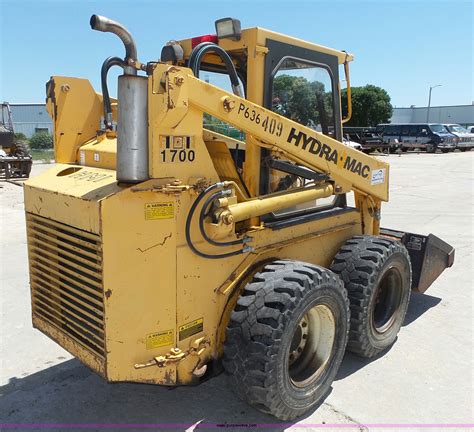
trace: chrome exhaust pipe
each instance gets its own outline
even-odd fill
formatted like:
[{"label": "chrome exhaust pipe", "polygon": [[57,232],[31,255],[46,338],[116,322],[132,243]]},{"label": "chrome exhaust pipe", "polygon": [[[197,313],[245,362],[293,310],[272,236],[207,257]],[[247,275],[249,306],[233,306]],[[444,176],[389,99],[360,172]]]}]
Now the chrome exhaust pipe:
[{"label": "chrome exhaust pipe", "polygon": [[[93,14],[90,19],[90,25],[93,30],[112,33],[118,36],[124,44],[126,52],[125,61],[127,63],[131,60],[135,62],[138,56],[135,42],[129,31],[121,24],[106,17]],[[125,65],[124,69],[125,75],[136,75],[137,73],[136,69]]]}]

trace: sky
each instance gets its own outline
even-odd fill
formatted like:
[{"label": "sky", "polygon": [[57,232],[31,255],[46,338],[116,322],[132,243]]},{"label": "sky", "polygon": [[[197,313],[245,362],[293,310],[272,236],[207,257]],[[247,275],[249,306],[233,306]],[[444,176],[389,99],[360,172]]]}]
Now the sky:
[{"label": "sky", "polygon": [[[100,68],[104,59],[112,55],[124,56],[123,46],[116,36],[92,31],[88,20],[93,13],[104,15],[122,23],[130,30],[137,43],[139,58],[142,62],[158,59],[163,45],[169,40],[186,38],[214,32],[214,21],[219,18],[230,16],[240,19],[243,28],[259,26],[333,48],[345,50],[354,54],[355,60],[351,64],[351,86],[374,84],[387,90],[395,107],[427,106],[429,86],[442,85],[432,90],[432,106],[470,104],[474,102],[473,81],[473,1],[412,0],[399,1],[387,0],[367,1],[345,0],[322,1],[278,0],[268,1],[262,0],[244,1],[232,0],[116,1],[108,0],[96,1],[80,0],[44,1],[0,0],[0,99],[14,103],[43,102],[45,97],[45,84],[51,75],[75,76],[89,79],[96,89],[100,90]],[[115,93],[114,85],[110,84],[111,94]],[[113,83],[112,72],[108,82]]]}]

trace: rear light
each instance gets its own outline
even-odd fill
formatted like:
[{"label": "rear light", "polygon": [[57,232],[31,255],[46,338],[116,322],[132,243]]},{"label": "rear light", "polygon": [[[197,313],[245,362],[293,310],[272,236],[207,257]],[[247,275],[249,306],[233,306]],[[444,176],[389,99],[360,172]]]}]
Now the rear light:
[{"label": "rear light", "polygon": [[217,35],[205,35],[201,36],[192,38],[192,48],[193,48],[203,42],[211,42],[217,44],[218,42],[218,40]]}]

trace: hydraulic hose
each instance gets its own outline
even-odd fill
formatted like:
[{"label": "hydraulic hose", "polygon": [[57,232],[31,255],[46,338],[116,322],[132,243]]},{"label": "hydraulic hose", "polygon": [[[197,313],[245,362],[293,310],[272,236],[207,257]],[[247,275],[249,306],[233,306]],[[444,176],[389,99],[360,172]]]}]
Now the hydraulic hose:
[{"label": "hydraulic hose", "polygon": [[205,202],[201,209],[199,220],[199,226],[201,234],[206,241],[211,244],[215,246],[220,246],[222,247],[227,246],[231,246],[240,244],[244,244],[245,242],[243,238],[238,240],[223,242],[219,242],[212,240],[214,239],[209,238],[205,230],[204,224],[204,220],[206,216],[209,206],[214,200],[225,196],[224,191],[219,191],[210,196]]},{"label": "hydraulic hose", "polygon": [[112,112],[110,99],[107,82],[107,77],[109,69],[114,66],[119,66],[125,68],[126,64],[121,58],[117,57],[108,57],[104,62],[101,69],[101,83],[103,99],[104,113],[104,124],[106,129],[112,129]]},{"label": "hydraulic hose", "polygon": [[227,185],[223,182],[220,182],[210,186],[200,193],[192,205],[190,210],[186,221],[185,232],[186,240],[189,247],[195,254],[204,258],[212,259],[216,259],[225,258],[238,255],[249,251],[249,249],[245,248],[236,251],[220,254],[213,255],[204,253],[198,250],[194,245],[191,238],[191,223],[193,219],[196,209],[201,202],[208,193],[216,189],[221,189]]},{"label": "hydraulic hose", "polygon": [[217,44],[210,42],[203,42],[195,47],[192,52],[189,59],[188,67],[191,68],[195,76],[199,79],[199,74],[201,63],[205,55],[210,52],[213,52],[219,56],[224,63],[228,72],[234,94],[240,97],[245,97],[243,89],[239,81],[235,66],[227,52]]},{"label": "hydraulic hose", "polygon": [[206,46],[214,46],[215,44],[211,42],[203,42],[194,47],[190,55],[188,62],[188,67],[194,70],[193,66],[195,63],[196,56],[199,51]]}]

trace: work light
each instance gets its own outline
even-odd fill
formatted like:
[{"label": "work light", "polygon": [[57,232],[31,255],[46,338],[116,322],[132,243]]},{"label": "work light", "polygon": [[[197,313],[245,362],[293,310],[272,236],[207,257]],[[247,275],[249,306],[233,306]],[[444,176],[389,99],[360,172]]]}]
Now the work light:
[{"label": "work light", "polygon": [[220,19],[215,22],[216,32],[219,39],[229,38],[235,40],[235,41],[240,40],[241,36],[241,25],[240,20],[228,17],[229,18],[224,18]]}]

